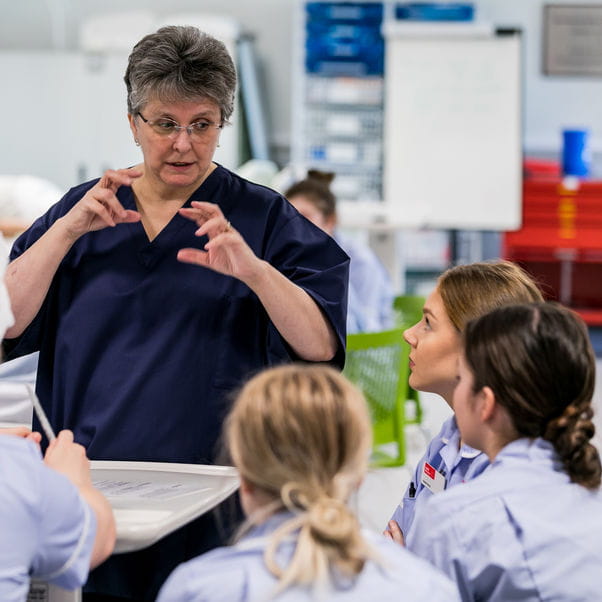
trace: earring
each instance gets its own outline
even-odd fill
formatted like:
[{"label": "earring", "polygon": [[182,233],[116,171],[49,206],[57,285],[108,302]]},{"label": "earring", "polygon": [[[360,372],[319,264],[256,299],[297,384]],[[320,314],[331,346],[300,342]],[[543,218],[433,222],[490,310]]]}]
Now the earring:
[{"label": "earring", "polygon": [[138,139],[136,138],[135,137],[135,142],[136,146],[140,146],[140,143]]}]

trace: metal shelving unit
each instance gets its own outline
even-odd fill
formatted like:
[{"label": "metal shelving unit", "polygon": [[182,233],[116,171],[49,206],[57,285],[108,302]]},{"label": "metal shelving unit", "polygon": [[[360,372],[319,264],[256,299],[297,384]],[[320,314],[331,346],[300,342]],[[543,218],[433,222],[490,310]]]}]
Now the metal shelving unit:
[{"label": "metal shelving unit", "polygon": [[292,163],[298,167],[318,169],[337,173],[332,188],[340,200],[380,201],[382,197],[384,66],[384,41],[380,32],[385,10],[384,2],[310,2],[302,1],[298,3],[296,18],[297,48],[293,116],[293,132]]}]

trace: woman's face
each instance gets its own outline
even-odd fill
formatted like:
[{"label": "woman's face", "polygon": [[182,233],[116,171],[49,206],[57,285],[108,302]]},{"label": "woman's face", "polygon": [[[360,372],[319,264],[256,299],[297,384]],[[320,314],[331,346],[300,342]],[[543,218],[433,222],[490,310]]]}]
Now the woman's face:
[{"label": "woman's face", "polygon": [[[221,113],[217,104],[209,100],[200,100],[196,102],[186,102],[166,103],[159,100],[152,100],[146,104],[140,112],[144,119],[139,115],[129,115],[130,125],[135,138],[139,141],[144,157],[145,177],[168,189],[193,188],[204,178],[211,164],[221,130],[214,126],[221,124]],[[160,122],[171,121],[180,126],[187,126],[193,123],[202,122],[210,124],[206,131],[201,134],[190,134],[185,130],[174,131],[170,136],[158,134],[145,120],[151,122]]]},{"label": "woman's face", "polygon": [[423,318],[416,324],[404,332],[404,339],[411,345],[410,358],[410,385],[417,390],[439,394],[451,405],[458,367],[458,361],[461,349],[461,336],[451,322],[446,312],[439,291],[435,290],[428,296],[423,309]]},{"label": "woman's face", "polygon": [[331,235],[333,234],[334,230],[335,221],[334,217],[326,217],[320,209],[313,202],[303,195],[297,195],[288,199],[291,204],[296,208],[298,212],[315,225]]}]

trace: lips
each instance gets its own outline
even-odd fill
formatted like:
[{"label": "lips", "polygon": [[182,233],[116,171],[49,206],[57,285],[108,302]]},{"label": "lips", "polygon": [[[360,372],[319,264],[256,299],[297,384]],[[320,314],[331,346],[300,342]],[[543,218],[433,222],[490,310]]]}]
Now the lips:
[{"label": "lips", "polygon": [[190,162],[168,162],[167,164],[173,167],[186,167],[192,165],[192,163]]}]

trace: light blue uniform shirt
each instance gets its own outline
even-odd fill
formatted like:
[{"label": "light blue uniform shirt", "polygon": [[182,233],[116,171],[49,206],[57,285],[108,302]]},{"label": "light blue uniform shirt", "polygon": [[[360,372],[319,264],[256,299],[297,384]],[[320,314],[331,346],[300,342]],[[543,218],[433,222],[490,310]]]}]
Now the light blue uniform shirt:
[{"label": "light blue uniform shirt", "polygon": [[[444,422],[440,431],[431,441],[425,454],[417,464],[411,485],[407,488],[402,501],[395,511],[392,517],[399,525],[406,539],[410,532],[416,509],[425,503],[434,494],[421,481],[424,463],[427,462],[445,476],[445,489],[449,488],[474,478],[483,472],[489,465],[489,460],[485,454],[465,444],[459,447],[460,439],[460,433],[453,415]],[[414,495],[410,495],[413,487],[415,491]]]},{"label": "light blue uniform shirt", "polygon": [[602,601],[602,495],[570,482],[551,444],[541,439],[519,439],[504,447],[487,471],[475,480],[434,497],[418,511],[408,545],[410,549],[440,568],[457,582],[463,600],[514,601]]},{"label": "light blue uniform shirt", "polygon": [[351,237],[343,235],[337,230],[334,235],[334,239],[350,257],[348,297],[347,328],[347,333],[368,332],[375,332],[388,329],[393,327],[393,289],[389,274],[382,263],[370,247]]},{"label": "light blue uniform shirt", "polygon": [[[298,602],[312,600],[336,601],[340,600],[364,602],[369,600],[390,601],[411,600],[415,602],[442,602],[459,600],[454,584],[428,564],[380,535],[365,533],[366,538],[384,561],[383,568],[374,562],[368,561],[355,581],[340,583],[338,589],[328,589],[319,596],[309,588],[295,587],[289,588],[275,598],[270,598],[277,586],[277,581],[265,566],[263,555],[270,533],[291,515],[282,513],[272,517],[264,524],[254,529],[237,544],[231,547],[219,548],[181,565],[172,573],[160,592],[157,602],[261,602],[273,599],[279,602]],[[289,541],[279,548],[277,560],[280,566],[286,565],[294,550],[294,541]]]},{"label": "light blue uniform shirt", "polygon": [[7,435],[0,435],[0,601],[5,602],[24,602],[29,589],[30,576],[46,581],[67,589],[75,589],[86,581],[96,530],[96,521],[91,509],[81,498],[77,490],[67,478],[43,464],[39,450],[33,442]]}]

